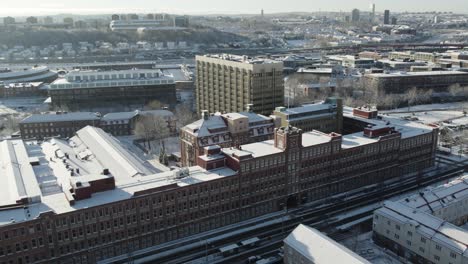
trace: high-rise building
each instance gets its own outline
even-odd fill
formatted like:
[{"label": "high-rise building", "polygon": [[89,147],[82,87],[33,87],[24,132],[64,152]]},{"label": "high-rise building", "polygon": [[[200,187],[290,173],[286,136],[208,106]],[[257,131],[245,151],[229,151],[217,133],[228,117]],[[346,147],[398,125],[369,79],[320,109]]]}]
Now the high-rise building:
[{"label": "high-rise building", "polygon": [[352,12],[351,18],[352,22],[359,22],[360,20],[360,11],[357,9],[353,9]]},{"label": "high-rise building", "polygon": [[396,25],[397,23],[397,18],[396,17],[392,17],[391,22],[392,25]]},{"label": "high-rise building", "polygon": [[196,89],[197,111],[200,115],[204,109],[211,113],[220,112],[240,112],[244,110],[248,104],[253,104],[253,109],[255,113],[267,115],[271,114],[275,107],[283,106],[284,100],[283,62],[265,59],[250,58],[246,56],[224,55],[208,55],[196,57]]},{"label": "high-rise building", "polygon": [[375,3],[372,3],[372,7],[371,5],[372,9],[372,13],[371,22],[374,22],[375,20],[375,9],[376,11],[375,7],[376,9]]},{"label": "high-rise building", "polygon": [[111,20],[120,20],[120,16],[116,14],[114,14],[111,16]]},{"label": "high-rise building", "polygon": [[389,10],[385,10],[384,13],[384,24],[390,24],[390,12]]}]

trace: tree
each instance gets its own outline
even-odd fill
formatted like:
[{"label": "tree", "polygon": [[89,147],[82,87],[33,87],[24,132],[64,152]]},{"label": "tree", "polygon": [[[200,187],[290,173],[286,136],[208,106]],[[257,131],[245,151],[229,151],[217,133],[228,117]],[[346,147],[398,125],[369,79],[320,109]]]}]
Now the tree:
[{"label": "tree", "polygon": [[152,149],[151,145],[151,141],[155,139],[159,140],[160,143],[162,139],[169,137],[170,131],[168,127],[167,120],[160,116],[148,114],[149,115],[144,115],[140,116],[136,123],[135,130],[135,135],[140,138],[144,139],[147,144],[149,150]]},{"label": "tree", "polygon": [[150,101],[147,105],[145,105],[144,109],[147,110],[159,110],[163,108],[164,106],[160,101],[156,100],[154,100]]},{"label": "tree", "polygon": [[184,103],[176,106],[175,112],[175,116],[177,121],[177,127],[180,128],[185,126],[193,122],[197,119],[197,117],[196,113],[192,110],[188,104]]},{"label": "tree", "polygon": [[418,89],[415,87],[414,87],[408,91],[406,95],[406,97],[408,105],[408,111],[410,111],[410,107],[418,102],[419,97],[418,93]]}]

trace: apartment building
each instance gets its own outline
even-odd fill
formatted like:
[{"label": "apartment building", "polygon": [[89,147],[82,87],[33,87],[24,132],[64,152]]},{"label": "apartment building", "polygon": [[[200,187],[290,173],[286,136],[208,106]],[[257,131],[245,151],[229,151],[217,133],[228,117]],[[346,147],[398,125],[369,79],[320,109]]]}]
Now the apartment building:
[{"label": "apartment building", "polygon": [[468,263],[468,231],[460,227],[468,222],[468,176],[464,176],[451,182],[395,202],[386,201],[383,207],[374,212],[373,227],[374,241],[380,245],[389,249],[415,263],[428,263],[443,264]]},{"label": "apartment building", "polygon": [[248,104],[253,104],[255,113],[266,115],[270,115],[275,108],[284,104],[283,63],[275,60],[250,58],[246,56],[224,55],[212,55],[196,56],[196,89],[197,111],[200,115],[203,110],[207,110],[211,113],[220,112],[240,112],[244,110]]},{"label": "apartment building", "polygon": [[277,107],[274,112],[273,115],[277,117],[281,120],[281,126],[293,126],[301,129],[305,132],[316,130],[327,133],[335,132],[340,133],[342,132],[343,120],[343,108],[342,99],[336,98],[327,98],[325,101],[314,104],[309,104],[298,107],[291,108],[281,107]]}]

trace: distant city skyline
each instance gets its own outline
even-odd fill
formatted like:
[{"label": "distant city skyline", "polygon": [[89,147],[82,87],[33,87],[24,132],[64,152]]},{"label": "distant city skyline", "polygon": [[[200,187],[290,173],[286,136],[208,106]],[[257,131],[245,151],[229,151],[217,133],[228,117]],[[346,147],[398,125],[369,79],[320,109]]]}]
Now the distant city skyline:
[{"label": "distant city skyline", "polygon": [[270,13],[289,12],[302,12],[335,11],[350,12],[354,7],[364,11],[370,11],[372,3],[375,3],[377,12],[382,12],[386,9],[396,12],[409,11],[434,11],[464,13],[468,13],[468,5],[466,0],[453,0],[443,3],[438,0],[416,0],[412,1],[400,0],[395,0],[391,1],[385,0],[366,1],[360,0],[297,0],[287,4],[283,1],[277,1],[259,0],[255,1],[241,0],[227,2],[223,2],[212,0],[174,0],[170,1],[152,0],[135,0],[131,1],[121,0],[102,0],[98,1],[90,0],[82,0],[78,1],[72,0],[44,0],[40,1],[28,0],[16,0],[16,1],[0,4],[0,16],[54,15],[63,13],[82,14],[127,13],[132,12],[141,13],[160,12],[186,14],[259,14],[263,8],[266,14]]}]

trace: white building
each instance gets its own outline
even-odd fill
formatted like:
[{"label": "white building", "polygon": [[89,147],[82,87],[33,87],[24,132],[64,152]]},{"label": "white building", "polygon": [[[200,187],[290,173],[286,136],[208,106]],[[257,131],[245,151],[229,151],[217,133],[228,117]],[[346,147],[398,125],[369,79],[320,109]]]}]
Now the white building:
[{"label": "white building", "polygon": [[464,264],[468,263],[468,231],[456,226],[466,223],[468,219],[468,175],[450,183],[407,198],[397,202],[386,201],[384,206],[374,212],[373,229],[376,243],[391,250],[415,263],[425,263]]},{"label": "white building", "polygon": [[301,224],[284,240],[284,264],[328,264],[332,263],[349,264],[364,264],[371,263],[325,235],[317,230]]}]

